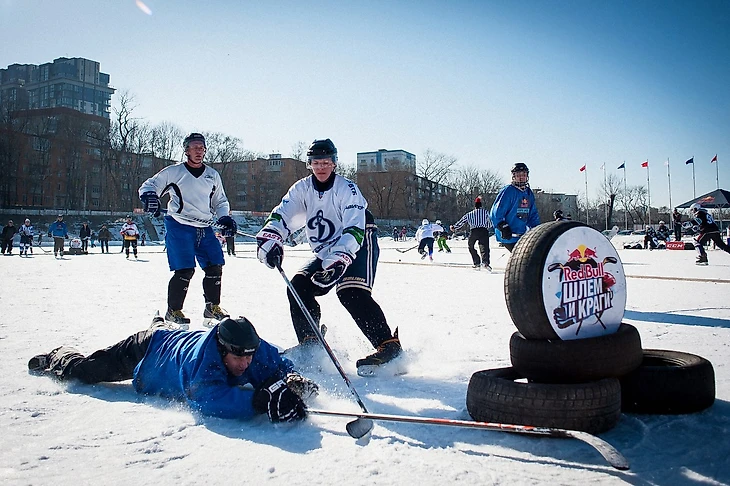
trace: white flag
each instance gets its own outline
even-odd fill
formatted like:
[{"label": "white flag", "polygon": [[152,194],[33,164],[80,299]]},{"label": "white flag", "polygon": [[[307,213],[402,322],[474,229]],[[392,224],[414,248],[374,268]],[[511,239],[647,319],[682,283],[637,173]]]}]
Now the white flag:
[{"label": "white flag", "polygon": [[601,165],[599,169],[602,170],[606,169],[605,168],[605,163]]},{"label": "white flag", "polygon": [[667,159],[667,160],[664,164],[665,166],[669,166],[669,159]]}]

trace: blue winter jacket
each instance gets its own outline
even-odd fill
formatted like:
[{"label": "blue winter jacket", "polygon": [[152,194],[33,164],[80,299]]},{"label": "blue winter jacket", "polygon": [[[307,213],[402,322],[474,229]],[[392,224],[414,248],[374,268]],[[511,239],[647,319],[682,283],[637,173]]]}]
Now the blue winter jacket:
[{"label": "blue winter jacket", "polygon": [[[495,233],[498,241],[505,243],[516,243],[521,235],[525,233],[529,228],[533,228],[540,224],[539,216],[535,204],[535,197],[529,186],[523,191],[511,184],[506,186],[499,192],[490,212],[490,217],[495,228]],[[497,227],[501,222],[505,222],[509,225],[513,235],[511,239],[504,239],[500,231]]]},{"label": "blue winter jacket", "polygon": [[205,415],[224,418],[249,419],[257,414],[252,405],[253,389],[241,387],[250,383],[255,388],[271,377],[283,378],[293,370],[293,362],[280,356],[277,349],[262,339],[250,365],[241,377],[234,377],[228,373],[218,348],[216,335],[218,326],[206,331],[157,330],[153,335],[145,356],[137,366],[134,373],[133,385],[138,392],[186,401],[190,407]]},{"label": "blue winter jacket", "polygon": [[64,222],[60,221],[55,221],[50,225],[48,233],[49,236],[66,238],[68,235],[67,230],[67,226]]}]

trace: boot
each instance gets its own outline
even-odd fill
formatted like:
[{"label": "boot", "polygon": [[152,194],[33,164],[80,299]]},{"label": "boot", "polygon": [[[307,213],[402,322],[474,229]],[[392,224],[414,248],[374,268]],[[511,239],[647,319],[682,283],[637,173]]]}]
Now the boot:
[{"label": "boot", "polygon": [[204,316],[203,325],[207,327],[212,327],[225,318],[230,316],[228,312],[221,308],[218,304],[207,303],[204,312]]},{"label": "boot", "polygon": [[174,310],[168,309],[168,310],[165,316],[165,321],[175,326],[179,329],[184,330],[189,329],[190,319],[186,317],[181,310]]},{"label": "boot", "polygon": [[356,362],[356,367],[367,366],[378,366],[390,362],[401,354],[402,350],[398,335],[398,329],[396,329],[392,338],[382,342],[377,348],[376,352]]}]

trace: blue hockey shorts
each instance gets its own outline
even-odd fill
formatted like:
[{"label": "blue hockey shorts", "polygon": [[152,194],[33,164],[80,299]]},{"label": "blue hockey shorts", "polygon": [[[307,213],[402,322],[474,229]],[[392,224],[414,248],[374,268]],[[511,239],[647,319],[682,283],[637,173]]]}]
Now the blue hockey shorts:
[{"label": "blue hockey shorts", "polygon": [[212,265],[224,265],[225,261],[220,242],[216,237],[211,227],[200,228],[180,223],[170,216],[164,218],[166,231],[165,240],[169,267],[171,271],[195,267],[196,258],[200,268],[206,268]]}]

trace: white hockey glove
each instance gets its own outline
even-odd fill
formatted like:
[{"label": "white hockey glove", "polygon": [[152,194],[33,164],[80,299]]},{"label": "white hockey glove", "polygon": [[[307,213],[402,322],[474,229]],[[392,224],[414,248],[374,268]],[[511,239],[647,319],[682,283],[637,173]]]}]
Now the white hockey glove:
[{"label": "white hockey glove", "polygon": [[340,251],[331,252],[331,253],[322,260],[322,270],[315,272],[311,277],[312,282],[319,287],[326,288],[336,284],[342,277],[347,269],[353,263],[353,257],[348,253]]},{"label": "white hockey glove", "polygon": [[276,268],[279,264],[280,266],[283,259],[283,240],[280,234],[274,230],[263,228],[258,233],[256,236],[258,250],[257,251],[257,256],[259,260],[270,268]]}]

